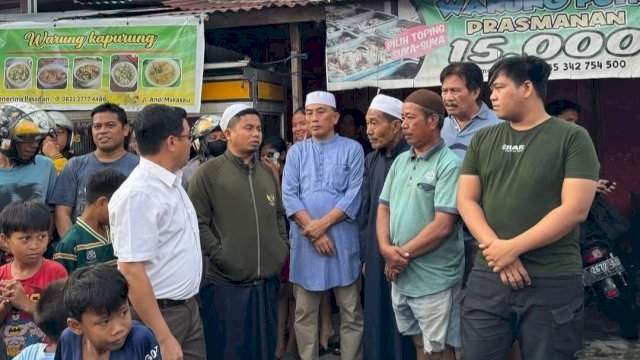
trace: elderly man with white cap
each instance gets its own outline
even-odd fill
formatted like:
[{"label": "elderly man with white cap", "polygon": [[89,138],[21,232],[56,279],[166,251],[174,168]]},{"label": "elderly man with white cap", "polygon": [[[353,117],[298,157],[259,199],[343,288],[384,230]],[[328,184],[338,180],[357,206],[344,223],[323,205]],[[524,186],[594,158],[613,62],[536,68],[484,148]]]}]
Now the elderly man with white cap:
[{"label": "elderly man with white cap", "polygon": [[405,359],[415,359],[414,345],[411,340],[401,336],[396,328],[390,293],[391,287],[384,275],[385,262],[380,252],[376,232],[376,220],[379,197],[388,171],[396,157],[410,148],[403,136],[401,126],[402,101],[390,96],[379,94],[372,101],[366,115],[366,133],[374,150],[366,156],[364,179],[362,187],[362,203],[360,211],[360,244],[361,257],[365,265],[364,276],[364,358],[368,360]]},{"label": "elderly man with white cap", "polygon": [[464,267],[464,250],[456,199],[458,179],[462,160],[445,145],[440,135],[444,119],[444,105],[440,96],[429,90],[421,89],[415,91],[406,98],[402,108],[402,132],[411,149],[397,157],[390,169],[379,199],[377,222],[377,234],[380,250],[386,262],[385,274],[392,283],[391,297],[399,333],[413,338],[419,359],[432,359],[455,360],[454,348],[460,347],[460,301],[461,283]]},{"label": "elderly man with white cap", "polygon": [[197,214],[202,250],[207,262],[206,280],[201,290],[202,314],[208,359],[237,359],[241,360],[270,359],[275,358],[277,298],[279,286],[278,274],[288,254],[288,245],[285,214],[277,182],[271,170],[255,157],[262,140],[261,120],[257,111],[242,104],[234,104],[226,109],[219,124],[227,140],[227,149],[224,154],[200,166],[189,183],[188,192]]},{"label": "elderly man with white cap", "polygon": [[357,142],[337,135],[334,129],[339,117],[334,95],[320,90],[307,94],[305,107],[311,138],[295,144],[288,153],[284,171],[282,190],[287,214],[292,220],[290,235],[291,241],[290,280],[294,285],[294,294],[296,298],[295,329],[300,356],[305,360],[318,359],[318,314],[322,291],[333,289],[341,314],[341,342],[342,360],[362,359],[362,343],[363,319],[359,296],[359,281],[360,264],[357,217],[359,212],[364,156],[362,148]]}]

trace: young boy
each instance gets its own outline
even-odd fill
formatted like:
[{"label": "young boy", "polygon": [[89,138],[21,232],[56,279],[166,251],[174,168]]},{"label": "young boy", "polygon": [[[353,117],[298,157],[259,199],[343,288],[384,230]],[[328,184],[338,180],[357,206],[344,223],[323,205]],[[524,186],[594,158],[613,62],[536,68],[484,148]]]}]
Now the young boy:
[{"label": "young boy", "polygon": [[61,280],[50,283],[44,290],[36,306],[35,321],[38,327],[44,332],[48,339],[53,344],[41,343],[31,345],[25,348],[14,360],[53,360],[58,341],[62,332],[67,326],[67,320],[68,312],[64,306],[63,301],[63,297],[65,281]]},{"label": "young boy", "polygon": [[117,261],[114,255],[112,245],[108,234],[109,216],[107,208],[110,198],[127,177],[115,169],[110,168],[97,171],[90,176],[86,188],[87,206],[76,222],[59,243],[53,258],[64,266],[69,273],[82,267],[103,263],[115,266]]},{"label": "young boy", "polygon": [[2,326],[2,337],[5,343],[8,357],[12,358],[27,346],[45,341],[45,335],[37,326],[33,318],[35,308],[43,289],[51,282],[68,277],[63,266],[42,256],[46,250],[49,239],[49,231],[51,223],[51,213],[49,208],[36,198],[30,200],[19,200],[8,205],[0,213],[0,242],[7,248],[13,256],[13,261],[0,267],[0,319],[3,319]]},{"label": "young boy", "polygon": [[55,359],[74,360],[88,359],[97,360],[127,360],[142,359],[146,360],[161,359],[159,345],[150,329],[137,322],[132,322],[128,299],[128,285],[126,279],[115,267],[104,264],[81,268],[72,273],[65,288],[64,303],[70,314],[68,321],[69,328],[64,331],[60,339],[56,353]]}]

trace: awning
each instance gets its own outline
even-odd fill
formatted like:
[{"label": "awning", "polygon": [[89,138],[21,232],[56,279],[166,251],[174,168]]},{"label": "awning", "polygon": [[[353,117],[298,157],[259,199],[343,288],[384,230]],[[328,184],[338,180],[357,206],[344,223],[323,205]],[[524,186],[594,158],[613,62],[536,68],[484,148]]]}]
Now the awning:
[{"label": "awning", "polygon": [[179,10],[192,11],[202,11],[210,13],[232,11],[230,12],[257,10],[275,7],[289,7],[324,4],[337,1],[325,0],[244,0],[240,1],[218,0],[162,0],[163,5]]}]

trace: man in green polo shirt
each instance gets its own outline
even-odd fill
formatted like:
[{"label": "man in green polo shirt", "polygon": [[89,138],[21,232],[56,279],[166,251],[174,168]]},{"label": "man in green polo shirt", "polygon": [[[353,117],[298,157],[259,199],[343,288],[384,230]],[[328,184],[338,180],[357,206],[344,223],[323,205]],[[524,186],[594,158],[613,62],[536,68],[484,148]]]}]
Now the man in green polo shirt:
[{"label": "man in green polo shirt", "polygon": [[377,233],[380,249],[386,263],[385,274],[392,283],[392,301],[399,331],[403,335],[413,337],[419,359],[455,359],[453,347],[460,347],[459,323],[460,319],[460,289],[464,266],[464,248],[456,201],[456,195],[461,159],[445,145],[439,134],[444,120],[444,105],[440,96],[431,91],[422,89],[414,92],[405,100],[402,110],[402,128],[404,136],[411,149],[397,157],[390,169],[380,196],[377,219]]},{"label": "man in green polo shirt", "polygon": [[572,359],[581,346],[584,292],[581,277],[583,271],[578,241],[578,224],[586,219],[596,191],[599,165],[594,147],[586,130],[572,123],[553,117],[546,113],[544,104],[551,67],[542,59],[531,56],[509,56],[497,62],[489,72],[490,98],[498,117],[508,121],[497,126],[480,130],[471,141],[462,167],[458,195],[458,204],[461,215],[482,250],[469,277],[462,313],[461,334],[465,359],[506,358],[514,341],[518,339],[523,359]]},{"label": "man in green polo shirt", "polygon": [[108,226],[109,226],[108,204],[112,195],[126,179],[125,175],[114,169],[108,168],[93,173],[88,179],[86,188],[87,206],[83,213],[59,243],[53,258],[62,264],[69,274],[79,268],[104,263],[116,266],[117,262],[109,236]]}]

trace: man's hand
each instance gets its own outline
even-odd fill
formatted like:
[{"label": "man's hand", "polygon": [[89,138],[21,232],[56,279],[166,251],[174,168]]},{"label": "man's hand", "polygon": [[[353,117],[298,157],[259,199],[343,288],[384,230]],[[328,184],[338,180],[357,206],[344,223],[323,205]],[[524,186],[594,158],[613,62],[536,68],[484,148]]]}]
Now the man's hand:
[{"label": "man's hand", "polygon": [[597,185],[597,192],[604,195],[612,193],[616,188],[617,183],[604,179],[599,179]]},{"label": "man's hand", "polygon": [[335,253],[335,248],[331,240],[327,235],[323,235],[313,242],[313,244],[318,252],[321,256],[333,256]]},{"label": "man's hand", "polygon": [[57,155],[61,154],[61,150],[60,150],[59,146],[54,139],[48,138],[47,138],[43,141],[43,145],[42,150],[43,154],[50,158]]},{"label": "man's hand", "polygon": [[396,282],[398,277],[404,270],[405,269],[399,270],[400,269],[390,267],[387,263],[385,266],[384,273],[387,280],[391,282]]},{"label": "man's hand", "polygon": [[500,272],[509,265],[513,263],[517,259],[519,255],[514,245],[514,241],[508,241],[497,239],[488,244],[480,244],[479,247],[487,261],[490,268],[495,272]]},{"label": "man's hand", "polygon": [[312,219],[305,226],[303,230],[302,235],[308,238],[313,241],[315,241],[319,239],[327,233],[328,227],[326,223],[321,219],[318,220]]},{"label": "man's hand", "polygon": [[163,359],[176,360],[183,360],[183,355],[180,344],[178,342],[172,335],[171,337],[162,340],[158,340],[160,347],[161,354]]},{"label": "man's hand", "polygon": [[531,285],[531,281],[529,276],[520,259],[518,257],[515,261],[506,267],[500,272],[500,276],[501,280],[505,285],[510,285],[514,289],[520,289]]},{"label": "man's hand", "polygon": [[401,272],[404,271],[409,264],[410,258],[410,254],[399,247],[391,245],[392,246],[387,246],[382,249],[381,253],[387,265],[392,269],[397,270]]}]

